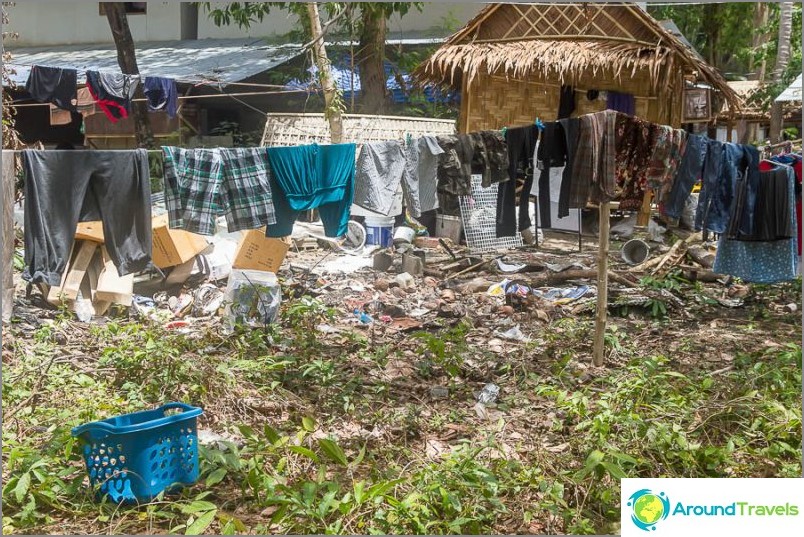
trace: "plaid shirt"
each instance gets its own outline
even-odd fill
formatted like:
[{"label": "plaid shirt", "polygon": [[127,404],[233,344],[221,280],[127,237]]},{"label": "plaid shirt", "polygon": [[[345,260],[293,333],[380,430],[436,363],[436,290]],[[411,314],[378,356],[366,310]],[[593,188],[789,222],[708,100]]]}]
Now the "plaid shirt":
[{"label": "plaid shirt", "polygon": [[164,156],[165,198],[169,216],[170,227],[205,235],[215,234],[215,218],[225,213],[229,232],[259,228],[277,223],[270,184],[270,169],[265,148],[201,149],[184,149],[173,147],[163,147]]}]

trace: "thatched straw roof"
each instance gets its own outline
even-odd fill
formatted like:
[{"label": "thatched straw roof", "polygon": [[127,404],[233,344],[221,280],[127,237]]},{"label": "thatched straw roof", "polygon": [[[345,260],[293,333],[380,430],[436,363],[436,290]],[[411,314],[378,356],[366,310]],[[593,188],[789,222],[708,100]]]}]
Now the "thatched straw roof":
[{"label": "thatched straw roof", "polygon": [[503,73],[518,78],[533,76],[540,78],[554,77],[574,85],[587,77],[596,76],[618,79],[632,76],[637,72],[649,72],[654,89],[668,87],[680,70],[719,91],[731,107],[739,108],[740,100],[721,75],[641,8],[632,3],[612,4],[580,4],[490,4],[454,35],[415,72],[419,79],[454,86],[465,76],[470,83],[479,73]]}]

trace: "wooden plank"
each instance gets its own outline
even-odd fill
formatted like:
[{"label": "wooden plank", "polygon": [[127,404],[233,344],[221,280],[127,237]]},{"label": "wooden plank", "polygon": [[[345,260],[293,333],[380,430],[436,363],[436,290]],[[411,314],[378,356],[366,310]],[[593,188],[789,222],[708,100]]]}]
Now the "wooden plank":
[{"label": "wooden plank", "polygon": [[68,261],[62,274],[61,282],[59,286],[50,286],[45,293],[46,295],[46,301],[53,306],[60,306],[63,298],[62,295],[63,288],[73,260],[75,252],[75,244],[72,245],[70,253],[68,257]]},{"label": "wooden plank", "polygon": [[2,281],[0,285],[0,301],[2,305],[2,320],[7,322],[11,317],[14,298],[13,263],[15,236],[13,221],[14,195],[15,189],[15,171],[14,164],[15,154],[11,151],[2,151],[2,175],[0,187],[2,191],[0,199],[2,200],[2,216],[0,220],[0,230],[2,254],[2,266]]},{"label": "wooden plank", "polygon": [[111,259],[106,248],[101,246],[101,257],[103,264],[103,268],[99,275],[95,291],[95,299],[125,306],[130,306],[132,302],[133,292],[134,274],[130,274],[125,276],[120,277],[117,268]]},{"label": "wooden plank", "polygon": [[653,192],[649,190],[646,190],[643,197],[643,202],[639,214],[638,214],[636,226],[640,227],[644,227],[648,226],[650,220],[651,210],[651,205],[653,197]]},{"label": "wooden plank", "polygon": [[84,295],[84,284],[82,281],[82,296],[91,300],[96,315],[101,315],[105,314],[112,302],[97,296],[97,290],[100,277],[105,270],[103,256],[100,250],[96,250],[91,262],[87,269],[87,273],[84,281],[89,289],[89,295]]},{"label": "wooden plank", "polygon": [[78,252],[65,281],[63,288],[63,294],[66,299],[71,300],[75,300],[93,256],[98,246],[97,243],[89,241],[82,241],[77,246]]},{"label": "wooden plank", "polygon": [[599,242],[598,265],[598,291],[594,337],[594,349],[593,362],[595,366],[603,366],[605,353],[605,334],[607,321],[608,291],[608,267],[610,220],[610,206],[609,202],[602,202],[599,208]]},{"label": "wooden plank", "polygon": [[189,278],[196,263],[196,259],[195,257],[175,267],[168,276],[165,283],[169,286],[183,284]]},{"label": "wooden plank", "polygon": [[104,243],[104,239],[103,226],[101,221],[92,221],[90,222],[80,222],[77,227],[75,237],[76,240],[87,240],[99,243]]}]

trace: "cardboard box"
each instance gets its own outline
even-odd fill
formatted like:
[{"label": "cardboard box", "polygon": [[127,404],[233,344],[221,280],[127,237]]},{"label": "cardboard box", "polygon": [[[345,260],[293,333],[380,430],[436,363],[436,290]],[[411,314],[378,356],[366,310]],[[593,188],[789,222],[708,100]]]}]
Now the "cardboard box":
[{"label": "cardboard box", "polygon": [[260,230],[251,230],[244,232],[235,255],[233,268],[240,269],[249,269],[277,273],[280,268],[289,248],[289,243],[280,239],[265,237],[265,229]]},{"label": "cardboard box", "polygon": [[203,236],[182,230],[168,228],[168,215],[166,214],[154,218],[152,223],[153,243],[152,257],[154,265],[160,268],[166,268],[182,264],[192,259],[207,248],[209,244]]}]

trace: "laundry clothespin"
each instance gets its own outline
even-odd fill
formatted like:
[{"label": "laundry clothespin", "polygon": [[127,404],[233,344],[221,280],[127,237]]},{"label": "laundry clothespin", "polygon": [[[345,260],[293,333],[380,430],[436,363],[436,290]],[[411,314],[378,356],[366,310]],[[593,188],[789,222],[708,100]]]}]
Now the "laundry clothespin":
[{"label": "laundry clothespin", "polygon": [[508,129],[507,127],[503,127],[501,130],[501,133],[504,138]]},{"label": "laundry clothespin", "polygon": [[412,136],[410,133],[406,133],[406,138],[405,136],[406,143],[409,147],[412,143]]},{"label": "laundry clothespin", "polygon": [[541,119],[537,117],[535,121],[535,124],[536,126],[540,131],[545,129],[545,126]]}]

